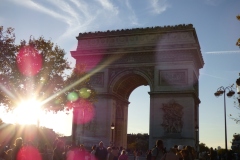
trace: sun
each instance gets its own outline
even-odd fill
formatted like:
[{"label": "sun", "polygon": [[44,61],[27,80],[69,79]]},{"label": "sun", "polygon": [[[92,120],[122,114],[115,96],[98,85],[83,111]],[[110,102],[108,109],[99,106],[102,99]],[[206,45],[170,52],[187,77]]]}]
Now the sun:
[{"label": "sun", "polygon": [[41,115],[43,111],[41,109],[41,103],[38,101],[34,99],[29,99],[31,100],[23,101],[21,102],[14,111],[15,119],[15,123],[22,124],[37,124],[39,121]]}]

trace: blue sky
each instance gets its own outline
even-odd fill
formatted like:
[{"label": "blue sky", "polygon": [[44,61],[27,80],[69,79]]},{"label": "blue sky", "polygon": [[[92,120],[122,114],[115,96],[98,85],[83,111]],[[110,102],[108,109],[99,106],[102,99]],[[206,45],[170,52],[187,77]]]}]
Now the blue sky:
[{"label": "blue sky", "polygon": [[[16,44],[22,39],[28,40],[31,35],[37,38],[43,35],[46,39],[50,39],[66,51],[68,60],[74,65],[75,61],[70,55],[70,51],[76,50],[77,42],[76,37],[80,32],[103,31],[121,29],[140,28],[158,26],[185,24],[193,24],[196,30],[205,64],[203,68],[200,72],[199,82],[200,96],[201,103],[199,107],[200,115],[200,141],[211,147],[224,146],[224,115],[223,96],[216,98],[214,94],[218,87],[223,86],[225,87],[234,83],[239,76],[240,68],[240,50],[235,44],[240,35],[240,21],[236,20],[236,15],[240,14],[240,0],[153,0],[54,0],[36,0],[32,1],[24,0],[1,0],[0,9],[0,23],[4,28],[11,27],[15,28],[16,38]],[[139,87],[130,95],[129,120],[129,133],[139,132],[144,133],[148,132],[149,114],[149,94],[148,96],[149,87]],[[227,104],[227,119],[228,141],[228,148],[230,148],[230,142],[234,133],[240,133],[240,124],[237,124],[229,118],[230,113],[237,118],[239,112],[233,105],[233,98],[226,98]],[[66,121],[70,123],[70,118],[65,117]]]}]

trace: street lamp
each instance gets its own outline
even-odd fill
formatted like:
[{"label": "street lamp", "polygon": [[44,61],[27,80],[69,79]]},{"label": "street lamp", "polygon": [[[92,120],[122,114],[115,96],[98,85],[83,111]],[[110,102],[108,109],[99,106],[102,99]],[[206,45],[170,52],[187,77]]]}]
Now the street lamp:
[{"label": "street lamp", "polygon": [[227,95],[229,98],[232,97],[235,93],[232,89],[232,88],[234,84],[230,85],[232,86],[228,86],[224,88],[223,86],[219,87],[215,93],[214,94],[216,97],[221,96],[223,93],[224,95],[224,110],[225,126],[225,148],[227,152],[227,131],[226,116],[226,105],[225,94],[227,89],[228,91]]},{"label": "street lamp", "polygon": [[113,143],[113,131],[115,128],[114,124],[113,122],[111,126],[112,134],[112,145]]},{"label": "street lamp", "polygon": [[195,126],[196,137],[195,148],[196,146],[197,159],[198,157],[198,133],[199,129],[198,125]]},{"label": "street lamp", "polygon": [[[236,81],[237,93],[238,94],[240,95],[240,79],[239,77]],[[240,103],[240,99],[238,98],[237,97],[238,101],[239,105]],[[240,77],[240,72],[239,75]]]}]

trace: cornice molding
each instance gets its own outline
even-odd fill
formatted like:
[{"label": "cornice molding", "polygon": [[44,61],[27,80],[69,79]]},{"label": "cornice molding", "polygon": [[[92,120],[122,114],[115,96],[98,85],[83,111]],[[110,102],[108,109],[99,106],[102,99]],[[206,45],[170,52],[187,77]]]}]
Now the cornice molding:
[{"label": "cornice molding", "polygon": [[181,25],[176,25],[172,26],[168,25],[169,26],[158,26],[152,27],[140,28],[124,29],[118,30],[114,30],[110,31],[110,30],[105,31],[87,32],[83,33],[79,33],[78,37],[76,37],[78,41],[79,40],[83,38],[88,38],[105,37],[115,36],[124,35],[140,34],[153,33],[166,32],[173,31],[177,31],[190,29],[194,29],[193,25],[191,24],[179,24]]}]

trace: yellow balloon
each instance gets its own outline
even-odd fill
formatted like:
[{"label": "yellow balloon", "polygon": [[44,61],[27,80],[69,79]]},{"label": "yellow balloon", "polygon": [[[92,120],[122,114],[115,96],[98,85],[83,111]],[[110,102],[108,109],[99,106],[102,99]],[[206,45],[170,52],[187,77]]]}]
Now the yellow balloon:
[{"label": "yellow balloon", "polygon": [[90,97],[91,94],[91,90],[87,88],[81,88],[79,91],[79,97],[86,99]]}]

